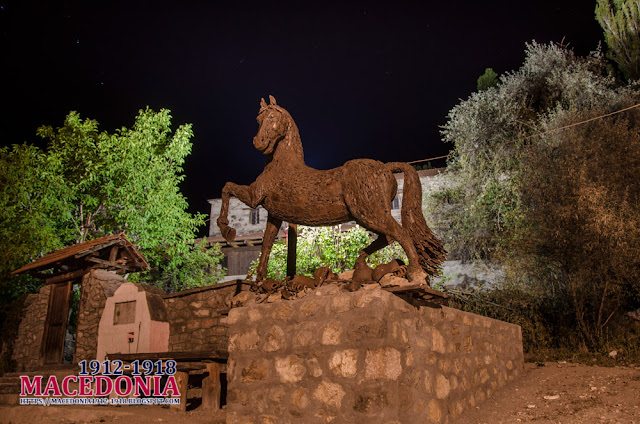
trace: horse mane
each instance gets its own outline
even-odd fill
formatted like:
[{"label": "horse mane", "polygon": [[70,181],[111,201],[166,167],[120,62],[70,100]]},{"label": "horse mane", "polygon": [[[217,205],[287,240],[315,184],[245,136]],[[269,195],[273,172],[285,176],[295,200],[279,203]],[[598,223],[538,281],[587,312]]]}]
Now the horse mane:
[{"label": "horse mane", "polygon": [[[277,105],[270,105],[266,108],[272,108],[280,112],[286,121],[288,129],[284,139],[280,140],[277,145],[272,154],[269,155],[267,159],[267,165],[273,160],[275,155],[280,151],[280,155],[284,153],[287,161],[297,160],[304,164],[304,154],[301,140],[298,128],[289,112]],[[279,150],[283,147],[287,151]],[[260,113],[262,113],[262,108]]]}]

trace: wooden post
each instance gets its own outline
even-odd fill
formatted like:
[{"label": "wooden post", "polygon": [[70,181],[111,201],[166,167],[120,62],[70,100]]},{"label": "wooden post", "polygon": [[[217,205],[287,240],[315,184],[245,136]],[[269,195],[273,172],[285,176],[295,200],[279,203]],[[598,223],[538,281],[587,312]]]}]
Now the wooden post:
[{"label": "wooden post", "polygon": [[297,239],[297,224],[289,224],[287,242],[288,249],[287,258],[287,277],[293,277],[296,273],[296,261]]},{"label": "wooden post", "polygon": [[209,375],[202,380],[202,409],[208,409],[215,410],[220,409],[221,383],[220,380],[220,364],[214,362],[206,363],[206,371]]},{"label": "wooden post", "polygon": [[188,385],[188,381],[189,373],[179,371],[175,373],[175,378],[180,394],[180,404],[171,404],[169,407],[170,410],[180,412],[186,412],[187,396]]}]

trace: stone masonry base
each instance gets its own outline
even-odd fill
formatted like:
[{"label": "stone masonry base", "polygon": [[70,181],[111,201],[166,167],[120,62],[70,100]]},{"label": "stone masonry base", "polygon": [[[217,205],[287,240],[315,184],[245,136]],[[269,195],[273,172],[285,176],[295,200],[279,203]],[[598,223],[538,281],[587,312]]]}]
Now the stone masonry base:
[{"label": "stone masonry base", "polygon": [[416,307],[376,286],[351,293],[342,291],[336,284],[320,288],[297,300],[253,305],[232,309],[226,319],[229,326],[229,354],[227,423],[448,423],[489,397],[498,388],[519,375],[524,363],[520,327],[515,325],[445,307]]}]

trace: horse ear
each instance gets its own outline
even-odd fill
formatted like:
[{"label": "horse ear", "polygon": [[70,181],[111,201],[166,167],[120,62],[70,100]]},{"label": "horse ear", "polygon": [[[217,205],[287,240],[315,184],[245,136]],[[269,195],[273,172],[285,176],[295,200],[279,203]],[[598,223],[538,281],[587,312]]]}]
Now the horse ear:
[{"label": "horse ear", "polygon": [[277,105],[276,100],[272,95],[269,95],[270,105],[275,105],[273,106]]},{"label": "horse ear", "polygon": [[265,102],[264,98],[261,98],[260,105],[261,108],[266,108],[267,106],[266,102]]}]

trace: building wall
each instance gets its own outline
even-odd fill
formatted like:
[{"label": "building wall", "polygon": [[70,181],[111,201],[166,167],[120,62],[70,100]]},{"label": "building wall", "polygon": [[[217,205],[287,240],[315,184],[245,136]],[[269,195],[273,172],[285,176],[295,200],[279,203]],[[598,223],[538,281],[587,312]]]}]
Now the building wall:
[{"label": "building wall", "polygon": [[[168,352],[168,346],[170,327],[162,296],[164,292],[157,287],[129,282],[124,282],[115,292],[113,296],[107,298],[101,319],[99,323],[99,329],[96,360],[100,361],[104,360],[107,354],[116,353],[133,353]],[[125,312],[117,306],[123,305],[134,305]]]},{"label": "building wall", "polygon": [[[75,363],[84,359],[90,360],[95,359],[97,346],[98,325],[107,296],[113,295],[114,291],[123,281],[122,277],[112,272],[101,270],[93,270],[83,277],[80,303],[79,308],[74,359]],[[14,345],[13,358],[17,364],[18,371],[27,371],[37,369],[40,365],[40,356],[51,286],[45,284],[38,294],[31,294],[26,299],[16,341]]]},{"label": "building wall", "polygon": [[169,351],[193,351],[226,350],[228,341],[228,325],[221,320],[229,311],[233,297],[242,291],[248,290],[250,286],[234,283],[224,283],[211,286],[206,290],[198,289],[194,292],[190,291],[180,292],[165,296],[164,302],[170,326]]},{"label": "building wall", "polygon": [[25,301],[22,312],[18,331],[13,350],[13,358],[16,362],[17,366],[17,371],[27,371],[35,369],[40,365],[40,352],[44,331],[44,327],[47,313],[50,289],[49,284],[41,288],[38,294],[29,294]]},{"label": "building wall", "polygon": [[99,325],[106,302],[107,297],[111,297],[124,281],[123,277],[118,275],[113,272],[102,270],[92,270],[82,278],[82,288],[79,308],[76,338],[76,348],[74,356],[74,363],[84,360],[91,360],[96,359],[98,342],[98,335]]},{"label": "building wall", "polygon": [[449,308],[416,307],[381,289],[361,290],[351,293],[341,291],[338,286],[323,286],[314,293],[298,300],[253,305],[231,310],[226,321],[230,324],[227,423],[256,422],[294,423],[298,422],[447,423],[491,396],[495,390],[521,374],[524,362],[520,327],[515,325]]},{"label": "building wall", "polygon": [[[251,224],[251,209],[246,205],[236,198],[232,197],[229,203],[228,219],[231,227],[235,229],[238,236],[256,233],[260,233],[264,232],[267,220],[267,212],[262,206],[258,207],[259,223]],[[220,212],[222,199],[218,198],[209,200],[211,205],[210,220],[209,237],[215,237],[222,236],[216,222]]]},{"label": "building wall", "polygon": [[242,279],[246,274],[252,262],[260,257],[262,244],[254,246],[241,246],[236,248],[232,247],[225,247],[220,250],[225,256],[221,264],[227,271],[227,276],[236,276],[241,275]]}]

